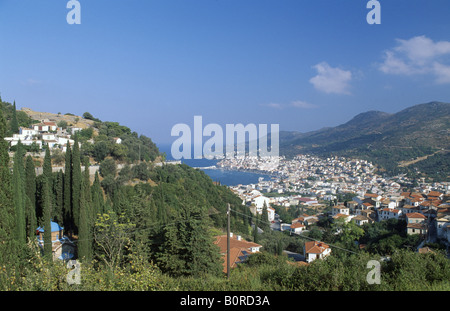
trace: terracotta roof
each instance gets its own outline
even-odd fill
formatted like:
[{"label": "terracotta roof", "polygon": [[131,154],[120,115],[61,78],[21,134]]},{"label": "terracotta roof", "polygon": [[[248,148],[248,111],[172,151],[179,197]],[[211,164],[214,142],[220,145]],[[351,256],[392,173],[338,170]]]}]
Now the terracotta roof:
[{"label": "terracotta roof", "polygon": [[377,194],[367,193],[363,196],[375,198],[379,196]]},{"label": "terracotta roof", "polygon": [[[233,237],[230,237],[230,248],[248,249],[252,247],[262,247],[262,245],[247,241],[243,239],[239,240],[238,240],[236,235],[233,235]],[[217,236],[215,241],[214,244],[218,245],[221,250],[221,252],[226,252],[227,248],[227,235],[225,234],[226,235]]]},{"label": "terracotta roof", "polygon": [[341,218],[339,217],[346,218],[350,216],[345,214],[339,213],[334,216],[332,217],[335,218]]},{"label": "terracotta roof", "polygon": [[305,227],[305,226],[298,222],[293,223],[290,227],[292,229]]},{"label": "terracotta roof", "polygon": [[428,197],[432,196],[434,197],[438,197],[442,195],[443,194],[437,191],[431,191],[428,193]]},{"label": "terracotta roof", "polygon": [[426,218],[423,214],[419,213],[407,213],[406,216],[408,218],[417,218],[426,219]]},{"label": "terracotta roof", "polygon": [[307,241],[309,242],[305,242],[305,252],[308,253],[318,254],[322,253],[327,249],[330,247],[326,244],[322,242],[312,241]]},{"label": "terracotta roof", "polygon": [[426,229],[426,225],[422,223],[408,223],[407,226],[407,228],[422,229]]},{"label": "terracotta roof", "polygon": [[384,211],[395,213],[397,213],[401,212],[397,209],[396,209],[385,208],[381,210]]}]

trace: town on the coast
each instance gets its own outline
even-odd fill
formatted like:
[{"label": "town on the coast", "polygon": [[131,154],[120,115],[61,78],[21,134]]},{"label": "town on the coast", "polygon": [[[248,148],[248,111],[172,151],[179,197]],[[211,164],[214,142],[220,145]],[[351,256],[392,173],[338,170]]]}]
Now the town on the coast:
[{"label": "town on the coast", "polygon": [[[267,207],[268,221],[272,223],[271,228],[275,230],[287,231],[293,234],[304,234],[321,219],[328,218],[332,220],[340,218],[347,222],[353,221],[356,225],[361,226],[366,223],[385,221],[392,218],[406,221],[406,234],[411,235],[417,234],[423,236],[423,241],[417,249],[423,251],[428,248],[421,248],[426,242],[440,242],[447,248],[450,244],[450,205],[448,199],[450,191],[450,182],[427,182],[423,178],[415,185],[405,174],[390,177],[382,176],[376,173],[376,166],[365,160],[338,157],[322,158],[310,155],[299,155],[291,159],[279,157],[277,166],[269,166],[267,159],[251,158],[229,158],[219,161],[216,166],[223,169],[250,171],[274,175],[269,181],[261,177],[256,184],[230,186],[230,189],[241,198],[243,203],[249,206],[252,213],[261,215],[263,208]],[[328,244],[311,241],[305,243],[304,259],[307,263],[316,258],[321,258],[332,252]],[[286,223],[275,211],[298,210],[298,216]],[[403,191],[407,188],[413,191]]]}]

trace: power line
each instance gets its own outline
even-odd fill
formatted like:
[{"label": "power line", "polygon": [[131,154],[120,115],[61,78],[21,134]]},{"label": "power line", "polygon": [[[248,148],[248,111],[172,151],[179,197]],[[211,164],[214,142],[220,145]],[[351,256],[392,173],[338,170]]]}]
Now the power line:
[{"label": "power line", "polygon": [[[176,221],[168,223],[163,224],[159,223],[153,223],[142,228],[136,228],[133,230],[127,231],[127,233],[132,234],[138,232],[146,231],[149,230],[153,229],[157,227],[163,228],[168,226],[173,225],[184,222],[188,222],[194,220],[198,220],[209,217],[213,215],[219,214],[222,212],[217,211],[216,212],[210,213],[207,214],[199,217],[194,217],[190,219],[180,219]],[[70,242],[74,243],[77,243],[81,241],[90,241],[94,240],[94,238],[91,238],[87,239],[78,239]]]}]

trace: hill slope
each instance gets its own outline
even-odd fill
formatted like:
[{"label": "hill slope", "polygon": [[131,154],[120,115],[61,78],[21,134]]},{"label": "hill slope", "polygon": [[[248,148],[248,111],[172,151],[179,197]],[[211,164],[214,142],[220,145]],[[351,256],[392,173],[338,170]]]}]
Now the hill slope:
[{"label": "hill slope", "polygon": [[394,114],[376,111],[371,111],[359,114],[346,123],[338,126],[301,134],[296,134],[291,132],[280,135],[280,153],[289,156],[301,153],[310,153],[324,156],[337,155],[358,157],[370,160],[389,173],[407,172],[415,176],[420,172],[439,179],[447,179],[449,174],[448,151],[450,147],[450,103],[431,102],[413,106]]}]

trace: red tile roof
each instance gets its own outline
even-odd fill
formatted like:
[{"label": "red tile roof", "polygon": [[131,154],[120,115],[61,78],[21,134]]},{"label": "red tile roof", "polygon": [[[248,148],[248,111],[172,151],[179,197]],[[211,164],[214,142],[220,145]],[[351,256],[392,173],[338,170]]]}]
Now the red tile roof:
[{"label": "red tile roof", "polygon": [[309,242],[305,242],[305,251],[306,253],[319,254],[323,253],[325,250],[329,248],[330,247],[326,244],[322,242],[312,241],[307,241]]},{"label": "red tile roof", "polygon": [[426,218],[423,214],[419,213],[407,213],[406,216],[408,218],[417,218],[426,219]]}]

